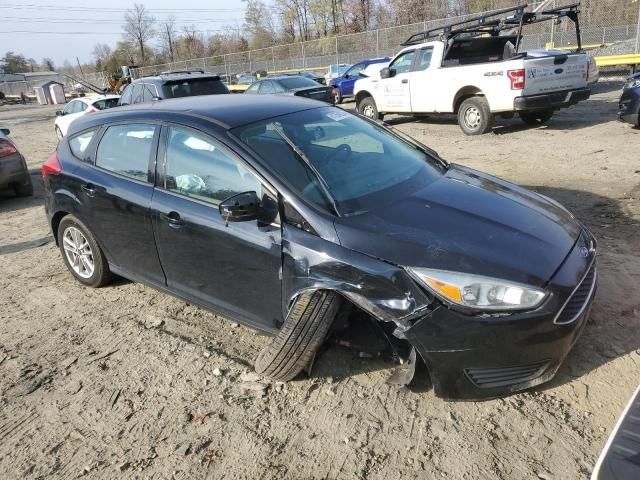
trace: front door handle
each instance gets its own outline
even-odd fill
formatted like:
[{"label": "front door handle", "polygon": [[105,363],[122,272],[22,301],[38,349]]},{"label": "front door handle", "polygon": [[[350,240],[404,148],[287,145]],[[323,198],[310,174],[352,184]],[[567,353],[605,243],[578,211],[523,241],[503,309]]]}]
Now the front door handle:
[{"label": "front door handle", "polygon": [[168,223],[171,228],[180,228],[185,224],[181,217],[179,213],[174,211],[172,211],[167,214],[160,213],[160,217]]},{"label": "front door handle", "polygon": [[409,82],[408,79],[402,79],[401,82],[403,84],[407,84]]},{"label": "front door handle", "polygon": [[89,184],[85,184],[81,185],[81,189],[90,197],[95,197],[97,191],[94,185],[87,183]]}]

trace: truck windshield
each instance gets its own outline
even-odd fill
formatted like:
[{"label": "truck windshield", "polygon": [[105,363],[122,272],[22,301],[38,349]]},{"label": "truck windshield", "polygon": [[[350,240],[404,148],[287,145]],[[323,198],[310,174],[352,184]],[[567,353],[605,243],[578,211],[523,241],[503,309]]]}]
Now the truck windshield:
[{"label": "truck windshield", "polygon": [[[297,193],[308,201],[326,209],[330,205],[334,205],[340,215],[354,214],[374,209],[378,205],[387,204],[431,183],[442,175],[443,171],[441,164],[418,148],[380,126],[337,108],[323,107],[294,113],[235,128],[232,132],[259,155],[267,166]],[[325,198],[327,189],[331,199]]]},{"label": "truck windshield", "polygon": [[198,79],[189,79],[169,81],[163,85],[163,90],[165,94],[165,98],[174,98],[192,96],[219,94],[224,94],[229,93],[228,89],[219,78],[202,78]]}]

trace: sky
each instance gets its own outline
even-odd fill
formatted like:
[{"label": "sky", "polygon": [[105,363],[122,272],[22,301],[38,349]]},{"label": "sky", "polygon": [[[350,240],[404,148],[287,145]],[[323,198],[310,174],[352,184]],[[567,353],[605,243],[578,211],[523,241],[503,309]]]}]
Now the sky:
[{"label": "sky", "polygon": [[[133,6],[134,0],[0,0],[0,57],[8,51],[19,53],[40,63],[44,57],[52,58],[56,66],[61,66],[66,59],[75,64],[77,56],[81,62],[93,61],[92,52],[95,43],[107,43],[113,48],[117,41],[122,39],[122,28],[124,12]],[[239,0],[135,0],[147,8],[156,19],[160,21],[170,16],[176,16],[176,27],[181,28],[183,24],[193,25],[204,33],[219,31],[226,25],[243,25],[245,3]]]}]

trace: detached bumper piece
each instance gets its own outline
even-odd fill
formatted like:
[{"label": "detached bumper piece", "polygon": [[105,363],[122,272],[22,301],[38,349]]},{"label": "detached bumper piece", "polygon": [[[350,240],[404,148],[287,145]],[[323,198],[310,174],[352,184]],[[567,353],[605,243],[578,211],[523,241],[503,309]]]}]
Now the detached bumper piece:
[{"label": "detached bumper piece", "polygon": [[619,103],[618,120],[629,123],[635,126],[640,126],[640,88],[628,89],[624,91]]},{"label": "detached bumper piece", "polygon": [[515,110],[540,110],[565,108],[578,103],[578,102],[586,100],[590,97],[592,91],[588,88],[556,92],[545,94],[519,97],[515,98],[514,103]]}]

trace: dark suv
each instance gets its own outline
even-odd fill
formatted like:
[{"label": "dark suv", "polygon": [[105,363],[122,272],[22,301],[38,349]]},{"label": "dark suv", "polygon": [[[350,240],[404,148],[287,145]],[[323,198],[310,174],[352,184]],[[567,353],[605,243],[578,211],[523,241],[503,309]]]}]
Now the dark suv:
[{"label": "dark suv", "polygon": [[169,72],[154,76],[144,77],[134,80],[124,91],[119,102],[119,106],[142,103],[165,99],[182,97],[230,93],[226,86],[219,76],[201,71],[191,72],[185,71]]}]

